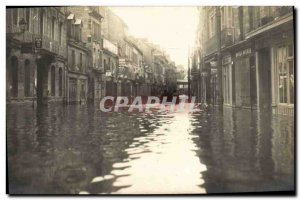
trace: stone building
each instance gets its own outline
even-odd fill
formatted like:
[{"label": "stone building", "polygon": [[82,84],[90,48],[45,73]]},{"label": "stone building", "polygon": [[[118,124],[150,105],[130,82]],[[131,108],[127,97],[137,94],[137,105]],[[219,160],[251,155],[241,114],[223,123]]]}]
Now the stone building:
[{"label": "stone building", "polygon": [[6,86],[7,102],[24,102],[28,101],[40,104],[46,103],[50,101],[58,101],[62,102],[65,98],[65,82],[66,72],[65,68],[66,56],[66,32],[65,17],[62,8],[52,7],[45,8],[39,7],[24,7],[22,8],[7,8],[6,13],[6,39],[7,43],[6,58],[7,59],[6,66],[7,88]]},{"label": "stone building", "polygon": [[79,19],[83,20],[82,27],[82,33],[81,37],[83,43],[85,43],[88,50],[87,57],[88,87],[88,95],[87,93],[88,100],[98,102],[105,94],[105,77],[104,66],[102,66],[102,46],[101,27],[101,23],[104,17],[100,13],[99,7],[95,6],[79,6],[77,7],[66,7],[67,11],[72,13]]},{"label": "stone building", "polygon": [[160,96],[162,95],[165,89],[166,84],[165,79],[165,68],[167,64],[167,60],[163,52],[159,50],[156,50],[154,54],[154,69],[153,74],[154,72],[154,81],[152,93],[153,95]]},{"label": "stone building", "polygon": [[143,67],[143,56],[142,52],[137,46],[135,43],[134,39],[127,36],[128,37],[124,38],[124,43],[123,43],[121,56],[119,59],[119,74],[121,85],[121,94],[122,96],[126,96],[133,97],[139,95],[139,90],[140,86],[143,82],[143,77],[142,73]]},{"label": "stone building", "polygon": [[196,44],[198,53],[194,54],[200,62],[198,67],[200,76],[194,78],[199,82],[200,91],[199,96],[202,102],[216,104],[218,96],[222,98],[222,105],[227,106],[238,107],[252,109],[257,109],[262,112],[269,111],[278,114],[293,115],[294,107],[294,43],[293,8],[284,6],[276,7],[256,6],[224,7],[204,7],[198,8],[199,14],[199,25]]},{"label": "stone building", "polygon": [[103,38],[102,57],[102,64],[104,67],[105,73],[105,77],[106,93],[105,91],[106,96],[117,96],[121,92],[119,91],[118,93],[118,89],[120,90],[120,88],[118,88],[118,80],[117,81],[118,69],[119,59],[118,54],[118,50],[117,46],[112,43],[108,40]]},{"label": "stone building", "polygon": [[88,50],[86,46],[82,41],[82,33],[83,21],[75,16],[72,12],[66,13],[67,25],[67,44],[68,48],[67,59],[67,69],[68,69],[66,86],[67,90],[67,102],[78,102],[82,103],[87,101],[88,81],[87,67],[88,59],[87,61]]}]

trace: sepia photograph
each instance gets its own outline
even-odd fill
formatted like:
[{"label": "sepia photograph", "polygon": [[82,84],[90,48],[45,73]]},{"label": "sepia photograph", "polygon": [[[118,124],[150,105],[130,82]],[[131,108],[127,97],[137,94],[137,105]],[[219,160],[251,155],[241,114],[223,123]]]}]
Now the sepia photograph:
[{"label": "sepia photograph", "polygon": [[7,6],[5,8],[6,21],[5,50],[6,77],[5,81],[6,101],[5,133],[6,145],[6,194],[11,195],[222,195],[275,195],[296,195],[296,190],[295,91],[295,54],[296,50],[295,9],[293,5],[279,6],[230,5],[200,6],[83,6]]}]

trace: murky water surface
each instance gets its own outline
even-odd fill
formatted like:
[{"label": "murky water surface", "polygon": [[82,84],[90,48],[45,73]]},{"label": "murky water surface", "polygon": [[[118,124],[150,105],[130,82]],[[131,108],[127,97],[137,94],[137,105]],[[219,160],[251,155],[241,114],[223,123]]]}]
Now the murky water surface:
[{"label": "murky water surface", "polygon": [[166,111],[155,111],[151,114],[139,113],[129,114],[125,112],[113,113],[102,113],[93,106],[89,105],[50,106],[39,109],[33,109],[29,106],[20,105],[16,106],[7,105],[7,143],[9,191],[14,194],[81,194],[94,193],[141,194],[204,193],[294,190],[294,118],[272,117],[247,110],[235,110],[225,107],[222,114],[216,110],[187,113],[170,113]]}]

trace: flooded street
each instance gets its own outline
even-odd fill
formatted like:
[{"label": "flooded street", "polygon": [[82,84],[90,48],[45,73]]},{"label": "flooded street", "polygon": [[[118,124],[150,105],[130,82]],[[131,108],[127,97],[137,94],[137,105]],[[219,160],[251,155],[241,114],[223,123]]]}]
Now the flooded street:
[{"label": "flooded street", "polygon": [[198,111],[193,113],[179,112],[156,111],[152,113],[132,113],[124,112],[104,113],[98,110],[96,106],[88,105],[49,106],[44,108],[34,109],[28,105],[7,105],[7,151],[9,190],[11,194],[111,194],[136,194],[217,193],[294,190],[294,119],[280,116],[273,117],[248,110],[225,108],[222,113],[214,109],[207,111]]}]

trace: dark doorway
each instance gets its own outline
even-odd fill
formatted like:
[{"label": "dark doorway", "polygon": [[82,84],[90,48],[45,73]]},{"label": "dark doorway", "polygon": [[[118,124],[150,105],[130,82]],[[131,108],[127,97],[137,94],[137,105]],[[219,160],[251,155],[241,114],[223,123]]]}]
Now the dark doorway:
[{"label": "dark doorway", "polygon": [[258,53],[258,80],[259,86],[258,84],[259,104],[259,108],[261,112],[271,111],[271,69],[270,54],[270,50],[266,48],[265,49],[259,50]]},{"label": "dark doorway", "polygon": [[51,69],[51,96],[55,96],[55,66],[52,66]]},{"label": "dark doorway", "polygon": [[252,56],[250,58],[250,92],[251,102],[251,106],[252,108],[257,106],[257,90],[256,77],[256,73],[255,58],[256,57]]},{"label": "dark doorway", "polygon": [[63,75],[62,70],[63,69],[59,68],[59,96],[62,96],[63,90]]},{"label": "dark doorway", "polygon": [[25,60],[24,66],[25,64],[24,71],[24,91],[25,97],[29,97],[30,95],[30,69],[31,71],[30,66],[30,62],[29,60]]},{"label": "dark doorway", "polygon": [[16,57],[12,57],[11,60],[11,96],[13,97],[17,97],[18,95],[18,59]]}]

